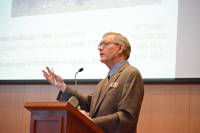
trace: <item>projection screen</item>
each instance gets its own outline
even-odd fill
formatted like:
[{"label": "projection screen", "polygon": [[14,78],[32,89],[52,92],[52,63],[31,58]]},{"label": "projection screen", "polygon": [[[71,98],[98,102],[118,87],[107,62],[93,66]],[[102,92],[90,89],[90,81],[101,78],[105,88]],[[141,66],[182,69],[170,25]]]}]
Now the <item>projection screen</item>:
[{"label": "projection screen", "polygon": [[101,0],[71,0],[67,1],[57,0],[15,0],[9,1],[0,1],[0,30],[0,83],[47,83],[42,73],[46,66],[54,69],[55,73],[64,78],[66,82],[73,83],[75,74],[81,67],[85,70],[77,75],[78,83],[97,83],[106,76],[109,71],[106,65],[100,62],[100,57],[98,49],[98,45],[104,34],[111,31],[120,33],[128,38],[131,45],[131,55],[128,60],[131,65],[139,69],[145,82],[149,83],[166,82],[200,82],[200,63],[199,59],[200,41],[199,37],[200,33],[199,23],[200,23],[199,13],[200,11],[199,7],[200,3],[198,0],[194,1],[184,0]]}]

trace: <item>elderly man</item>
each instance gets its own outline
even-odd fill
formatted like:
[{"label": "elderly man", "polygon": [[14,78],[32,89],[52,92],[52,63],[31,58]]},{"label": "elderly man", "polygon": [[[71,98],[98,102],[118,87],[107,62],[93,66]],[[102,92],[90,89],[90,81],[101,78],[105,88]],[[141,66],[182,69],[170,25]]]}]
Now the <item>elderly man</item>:
[{"label": "elderly man", "polygon": [[[92,121],[106,132],[109,133],[137,133],[137,124],[139,116],[140,109],[142,104],[144,93],[144,87],[142,78],[140,72],[134,67],[130,65],[127,61],[130,55],[131,47],[127,38],[118,33],[110,32],[104,35],[97,49],[100,51],[100,61],[105,64],[106,64],[109,69],[109,72],[107,77],[98,83],[94,91],[89,95],[85,97],[81,93],[77,96],[80,105],[83,110],[81,112],[88,117]],[[57,83],[56,87],[60,89],[57,100],[62,101],[66,101],[72,96],[76,96],[76,91],[72,89],[64,83],[62,78],[58,75],[54,73],[47,67],[48,73],[43,70],[43,74],[49,82],[53,85],[55,85],[54,78],[56,79]]]}]

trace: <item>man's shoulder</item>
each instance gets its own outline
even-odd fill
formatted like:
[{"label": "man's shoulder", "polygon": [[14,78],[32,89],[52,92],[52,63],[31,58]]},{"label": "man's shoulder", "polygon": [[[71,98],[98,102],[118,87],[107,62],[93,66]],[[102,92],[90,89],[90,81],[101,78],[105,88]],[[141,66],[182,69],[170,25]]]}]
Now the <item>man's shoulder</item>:
[{"label": "man's shoulder", "polygon": [[139,73],[141,72],[135,67],[129,64],[128,60],[127,62],[124,63],[120,68],[120,69],[124,71],[124,70],[127,71],[131,72],[131,71]]},{"label": "man's shoulder", "polygon": [[128,63],[129,64],[125,64],[123,68],[122,68],[120,73],[124,75],[133,75],[137,76],[142,77],[141,73],[140,72],[137,68],[133,66]]}]

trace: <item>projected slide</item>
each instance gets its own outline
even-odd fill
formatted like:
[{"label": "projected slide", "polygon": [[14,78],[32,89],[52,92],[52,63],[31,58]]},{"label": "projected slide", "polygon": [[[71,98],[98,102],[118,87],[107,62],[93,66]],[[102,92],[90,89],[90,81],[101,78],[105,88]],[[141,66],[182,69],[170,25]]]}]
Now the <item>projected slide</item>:
[{"label": "projected slide", "polygon": [[100,57],[98,49],[98,45],[105,33],[111,31],[120,33],[127,37],[130,42],[132,50],[129,60],[130,64],[139,69],[143,77],[152,79],[157,78],[175,78],[176,52],[177,30],[178,4],[178,0],[92,0],[14,0],[10,1],[0,1],[0,8],[1,11],[0,16],[1,19],[0,24],[0,80],[25,80],[44,79],[42,71],[46,66],[53,67],[55,72],[60,75],[65,79],[74,79],[74,75],[81,67],[85,70],[77,76],[77,79],[102,79],[107,75],[108,69],[105,65],[100,62]]}]

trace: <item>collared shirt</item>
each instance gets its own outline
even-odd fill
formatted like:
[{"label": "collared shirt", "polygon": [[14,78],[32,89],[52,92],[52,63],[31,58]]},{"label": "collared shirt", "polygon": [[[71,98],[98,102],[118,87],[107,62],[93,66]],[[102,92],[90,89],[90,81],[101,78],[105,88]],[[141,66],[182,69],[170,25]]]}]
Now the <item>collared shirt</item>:
[{"label": "collared shirt", "polygon": [[109,73],[110,73],[110,77],[114,76],[113,75],[120,66],[124,64],[127,60],[124,60],[118,63],[111,69]]}]

